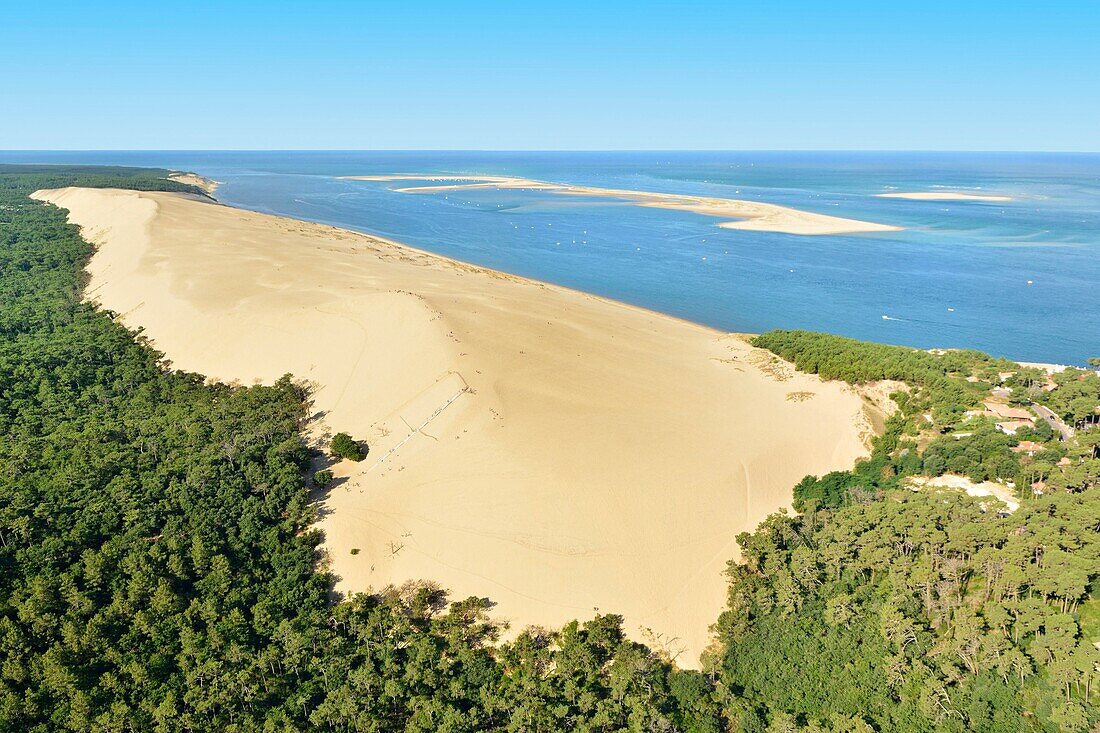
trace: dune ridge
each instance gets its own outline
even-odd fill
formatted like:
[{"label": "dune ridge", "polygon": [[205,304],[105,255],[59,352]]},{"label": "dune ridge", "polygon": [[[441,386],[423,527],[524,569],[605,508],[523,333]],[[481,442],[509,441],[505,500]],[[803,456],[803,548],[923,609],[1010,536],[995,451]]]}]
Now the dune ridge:
[{"label": "dune ridge", "polygon": [[847,468],[866,451],[867,420],[852,389],[800,373],[742,338],[602,298],[481,268],[346,230],[241,210],[183,194],[72,188],[37,192],[34,197],[62,206],[96,246],[86,295],[145,333],[177,367],[229,381],[270,382],[288,371],[314,384],[312,435],[316,441],[345,430],[372,446],[363,463],[338,462],[334,487],[319,498],[324,544],[341,592],[366,591],[425,577],[453,590],[455,597],[488,596],[497,603],[494,613],[517,628],[531,624],[551,626],[598,612],[622,613],[629,633],[664,650],[683,666],[694,667],[725,600],[724,564],[738,554],[735,537],[790,501],[791,486],[806,474]]},{"label": "dune ridge", "polygon": [[431,193],[482,188],[543,190],[565,195],[616,198],[642,206],[686,211],[702,215],[736,219],[719,223],[722,228],[806,235],[819,235],[901,231],[900,227],[820,214],[768,203],[743,200],[571,185],[510,176],[452,176],[397,174],[388,175],[342,176],[342,180],[453,182],[424,186],[402,187],[393,190],[403,193]]}]

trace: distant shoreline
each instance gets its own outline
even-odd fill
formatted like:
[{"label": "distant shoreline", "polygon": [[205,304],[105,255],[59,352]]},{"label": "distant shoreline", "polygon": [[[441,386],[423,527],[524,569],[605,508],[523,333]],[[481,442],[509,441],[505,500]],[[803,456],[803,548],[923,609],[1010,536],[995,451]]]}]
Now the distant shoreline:
[{"label": "distant shoreline", "polygon": [[184,184],[194,186],[203,190],[207,195],[212,196],[216,190],[221,184],[221,182],[200,175],[192,172],[174,172],[169,174],[168,179],[174,181]]}]

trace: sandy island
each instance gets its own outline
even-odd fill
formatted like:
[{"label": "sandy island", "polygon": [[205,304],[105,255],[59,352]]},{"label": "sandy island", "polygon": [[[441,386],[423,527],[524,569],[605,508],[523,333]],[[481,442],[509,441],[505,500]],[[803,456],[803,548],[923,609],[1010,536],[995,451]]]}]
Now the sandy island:
[{"label": "sandy island", "polygon": [[980,194],[946,191],[937,191],[933,192],[895,192],[874,194],[876,197],[934,201],[971,201],[1004,202],[1011,201],[1013,197],[1002,195]]},{"label": "sandy island", "polygon": [[804,235],[817,235],[901,231],[899,227],[820,214],[762,202],[572,185],[505,176],[446,176],[399,174],[400,175],[344,176],[344,180],[449,182],[425,186],[404,187],[393,190],[404,193],[431,193],[482,188],[543,190],[566,195],[614,198],[629,201],[642,206],[679,210],[710,216],[737,219],[720,223],[721,228],[762,231]]},{"label": "sandy island", "polygon": [[145,332],[177,367],[244,383],[273,380],[288,371],[315,384],[315,433],[347,431],[371,444],[367,460],[334,466],[339,481],[323,499],[321,524],[340,591],[363,591],[414,579],[433,579],[459,596],[487,595],[514,629],[530,624],[554,626],[599,612],[622,613],[629,634],[668,650],[684,666],[695,667],[725,598],[724,564],[738,553],[735,537],[790,501],[791,486],[807,474],[847,468],[865,452],[868,426],[859,397],[847,387],[802,374],[738,337],[586,294],[479,268],[350,231],[230,208],[191,194],[70,188],[34,194],[65,208],[96,247],[86,295]]}]

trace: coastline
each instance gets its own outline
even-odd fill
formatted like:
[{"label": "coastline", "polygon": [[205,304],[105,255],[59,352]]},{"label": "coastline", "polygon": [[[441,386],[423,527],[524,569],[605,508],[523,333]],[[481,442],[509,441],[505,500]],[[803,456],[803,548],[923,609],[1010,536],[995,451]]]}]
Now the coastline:
[{"label": "coastline", "polygon": [[168,175],[167,179],[199,188],[212,198],[216,190],[221,184],[221,182],[200,175],[192,172],[173,172]]},{"label": "coastline", "polygon": [[518,177],[473,175],[455,176],[398,174],[394,175],[342,176],[340,180],[387,181],[435,181],[435,185],[394,188],[395,192],[420,194],[483,188],[540,190],[562,195],[614,198],[642,206],[684,211],[707,216],[734,219],[720,222],[717,226],[730,229],[773,232],[800,235],[826,235],[901,231],[901,227],[816,213],[770,203],[733,199],[571,185]]},{"label": "coastline", "polygon": [[366,234],[243,210],[175,194],[65,188],[35,195],[65,207],[97,248],[86,295],[118,313],[127,325],[141,328],[176,366],[230,382],[272,381],[288,371],[314,383],[315,440],[342,429],[371,444],[367,461],[334,465],[338,483],[323,497],[321,527],[340,592],[362,591],[426,577],[463,595],[490,596],[516,629],[531,624],[552,626],[599,611],[624,614],[628,631],[641,640],[649,633],[684,666],[695,666],[724,600],[723,568],[737,553],[733,538],[790,501],[790,489],[804,474],[847,468],[865,451],[866,423],[860,399],[849,388],[800,373],[734,335],[604,298],[463,263]]}]

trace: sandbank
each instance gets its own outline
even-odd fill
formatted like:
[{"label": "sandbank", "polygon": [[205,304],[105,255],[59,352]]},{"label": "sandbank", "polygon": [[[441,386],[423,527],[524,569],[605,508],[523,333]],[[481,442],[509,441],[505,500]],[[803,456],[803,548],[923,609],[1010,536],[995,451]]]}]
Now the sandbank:
[{"label": "sandbank", "polygon": [[336,483],[320,498],[324,544],[342,592],[375,590],[413,579],[430,579],[453,591],[453,597],[487,596],[497,603],[493,613],[516,629],[532,624],[552,627],[599,612],[623,614],[628,634],[665,650],[683,666],[694,667],[725,601],[724,567],[738,553],[735,537],[791,501],[791,487],[805,475],[849,468],[865,452],[869,426],[853,389],[794,371],[790,365],[732,335],[586,294],[473,266],[355,232],[227,207],[195,196],[170,193],[68,188],[34,194],[63,208],[97,247],[85,296],[116,312],[127,326],[140,328],[176,367],[239,383],[270,382],[287,372],[313,383],[314,438],[344,430],[370,443],[367,460],[335,464]]},{"label": "sandbank", "polygon": [[1002,202],[1013,201],[1012,197],[1003,195],[980,194],[946,191],[936,191],[932,192],[895,192],[875,194],[876,197],[934,201],[973,201]]},{"label": "sandbank", "polygon": [[393,190],[404,193],[431,193],[482,188],[543,190],[565,195],[613,198],[627,201],[643,206],[685,211],[708,216],[737,219],[718,223],[721,228],[775,232],[802,235],[819,235],[901,231],[899,227],[815,213],[767,203],[743,200],[571,185],[517,177],[499,176],[450,176],[399,174],[395,175],[343,176],[344,180],[391,181],[418,181],[437,182],[433,185],[397,188]]}]

